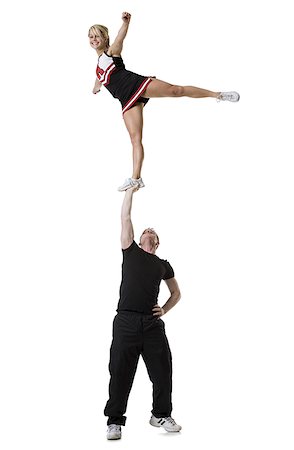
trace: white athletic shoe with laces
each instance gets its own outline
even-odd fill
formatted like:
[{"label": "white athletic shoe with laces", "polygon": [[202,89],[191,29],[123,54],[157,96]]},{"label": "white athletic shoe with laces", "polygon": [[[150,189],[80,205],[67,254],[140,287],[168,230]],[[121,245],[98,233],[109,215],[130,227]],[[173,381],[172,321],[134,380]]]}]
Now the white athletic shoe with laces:
[{"label": "white athletic shoe with laces", "polygon": [[234,91],[229,91],[231,92],[221,92],[217,98],[218,101],[225,101],[238,102],[240,98],[240,94]]},{"label": "white athletic shoe with laces", "polygon": [[149,422],[152,426],[159,427],[163,427],[166,431],[171,432],[178,432],[180,431],[182,427],[180,425],[176,424],[175,420],[172,417],[156,418],[153,414]]},{"label": "white athletic shoe with laces", "polygon": [[118,191],[122,192],[132,187],[137,186],[142,189],[145,185],[141,177],[139,179],[127,178],[123,184],[118,189]]},{"label": "white athletic shoe with laces", "polygon": [[107,439],[110,440],[114,440],[121,439],[121,426],[116,424],[111,424],[109,425],[108,426],[107,435]]}]

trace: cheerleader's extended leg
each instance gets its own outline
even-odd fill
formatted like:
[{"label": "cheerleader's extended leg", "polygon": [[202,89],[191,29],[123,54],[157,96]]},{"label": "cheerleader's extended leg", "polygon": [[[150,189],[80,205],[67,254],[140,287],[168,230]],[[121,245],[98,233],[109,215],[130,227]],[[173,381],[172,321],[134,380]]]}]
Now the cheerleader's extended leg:
[{"label": "cheerleader's extended leg", "polygon": [[238,93],[234,91],[228,92],[216,92],[200,88],[193,86],[183,86],[175,85],[156,79],[152,79],[152,81],[147,87],[144,94],[142,96],[146,98],[173,97],[180,97],[201,98],[210,97],[215,98],[219,100],[226,100],[234,102],[238,101],[240,97]]}]

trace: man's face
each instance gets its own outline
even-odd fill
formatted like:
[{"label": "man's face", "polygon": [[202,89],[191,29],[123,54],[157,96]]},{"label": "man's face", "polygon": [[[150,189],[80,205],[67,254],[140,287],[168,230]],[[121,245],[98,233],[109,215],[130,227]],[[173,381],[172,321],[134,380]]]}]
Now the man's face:
[{"label": "man's face", "polygon": [[158,247],[159,243],[159,241],[157,233],[155,232],[153,228],[148,228],[144,230],[140,238],[140,244],[143,246],[146,241],[149,242],[151,241],[154,246],[157,247]]}]

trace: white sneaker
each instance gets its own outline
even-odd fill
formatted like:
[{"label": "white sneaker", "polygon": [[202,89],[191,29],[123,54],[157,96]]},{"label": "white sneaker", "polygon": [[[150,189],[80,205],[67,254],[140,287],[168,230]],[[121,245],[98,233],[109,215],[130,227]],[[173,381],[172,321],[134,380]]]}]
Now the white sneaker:
[{"label": "white sneaker", "polygon": [[144,187],[145,185],[141,177],[139,179],[127,178],[123,184],[118,189],[118,191],[122,192],[132,187],[137,186],[140,188]]},{"label": "white sneaker", "polygon": [[114,424],[110,424],[108,427],[107,434],[107,439],[110,440],[114,440],[121,439],[121,426],[119,425]]},{"label": "white sneaker", "polygon": [[240,94],[234,91],[229,91],[231,92],[221,92],[218,97],[217,100],[220,101],[225,101],[238,102],[240,98]]},{"label": "white sneaker", "polygon": [[176,424],[175,420],[172,417],[156,418],[153,414],[149,422],[152,426],[159,427],[163,427],[166,431],[171,432],[178,432],[180,431],[182,427],[180,425]]},{"label": "white sneaker", "polygon": [[141,177],[140,178],[136,180],[134,180],[138,182],[139,186],[139,188],[141,188],[145,187],[145,185]]}]

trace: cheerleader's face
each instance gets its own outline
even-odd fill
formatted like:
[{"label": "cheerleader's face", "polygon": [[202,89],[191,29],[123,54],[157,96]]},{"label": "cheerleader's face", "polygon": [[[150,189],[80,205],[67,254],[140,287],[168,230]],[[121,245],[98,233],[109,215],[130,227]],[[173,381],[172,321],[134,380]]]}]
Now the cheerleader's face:
[{"label": "cheerleader's face", "polygon": [[92,30],[89,34],[89,39],[90,45],[93,49],[98,50],[103,50],[105,47],[106,46],[106,42],[100,32],[94,33]]}]

